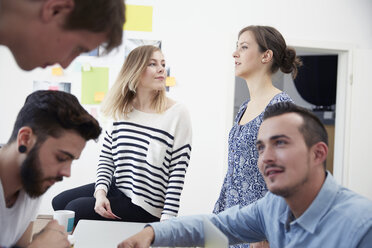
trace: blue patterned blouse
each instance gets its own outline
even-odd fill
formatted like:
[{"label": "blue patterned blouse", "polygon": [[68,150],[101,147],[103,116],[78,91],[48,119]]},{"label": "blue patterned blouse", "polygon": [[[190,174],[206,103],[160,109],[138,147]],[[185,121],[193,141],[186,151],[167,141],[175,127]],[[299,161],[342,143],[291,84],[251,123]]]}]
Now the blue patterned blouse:
[{"label": "blue patterned blouse", "polygon": [[[219,198],[216,203],[213,212],[218,213],[235,205],[245,206],[256,201],[261,198],[266,194],[267,190],[264,180],[257,167],[258,153],[256,149],[256,144],[257,134],[263,118],[263,112],[254,119],[244,125],[239,125],[239,122],[246,109],[248,102],[248,100],[242,104],[234,121],[234,124],[229,134],[228,147],[228,169],[220,194]],[[286,93],[282,92],[273,97],[268,106],[279,102],[288,101],[293,101]]]}]

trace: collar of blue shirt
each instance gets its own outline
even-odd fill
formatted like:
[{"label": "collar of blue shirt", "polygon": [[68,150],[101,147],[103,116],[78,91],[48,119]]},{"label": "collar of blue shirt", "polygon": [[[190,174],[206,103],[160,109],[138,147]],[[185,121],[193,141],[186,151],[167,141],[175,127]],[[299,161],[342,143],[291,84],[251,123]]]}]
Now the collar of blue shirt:
[{"label": "collar of blue shirt", "polygon": [[288,224],[291,225],[297,224],[310,233],[314,233],[318,223],[319,223],[321,218],[325,215],[332,206],[331,204],[336,196],[338,191],[340,187],[335,181],[331,174],[327,171],[326,179],[321,189],[316,197],[308,209],[297,219],[288,219],[293,216],[288,206],[287,206],[286,210],[280,217],[280,222],[287,226]]}]

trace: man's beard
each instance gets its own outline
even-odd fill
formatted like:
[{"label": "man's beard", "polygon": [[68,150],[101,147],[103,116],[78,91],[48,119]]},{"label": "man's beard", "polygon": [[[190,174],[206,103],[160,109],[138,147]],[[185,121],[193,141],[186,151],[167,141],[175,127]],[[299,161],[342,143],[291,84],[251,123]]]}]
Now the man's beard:
[{"label": "man's beard", "polygon": [[63,181],[63,176],[45,178],[41,169],[40,164],[39,151],[40,145],[38,141],[27,155],[26,159],[22,162],[20,174],[21,176],[21,181],[23,185],[23,188],[28,195],[32,198],[37,198],[43,194],[47,191],[49,187],[44,189],[43,187],[43,183],[48,180]]},{"label": "man's beard", "polygon": [[[273,189],[269,189],[270,192],[281,197],[286,198],[290,197],[296,193],[302,186],[308,182],[309,178],[308,172],[304,177],[300,179],[301,180],[294,185],[293,185],[281,188]],[[271,165],[274,166],[280,167],[282,166],[275,165]]]}]

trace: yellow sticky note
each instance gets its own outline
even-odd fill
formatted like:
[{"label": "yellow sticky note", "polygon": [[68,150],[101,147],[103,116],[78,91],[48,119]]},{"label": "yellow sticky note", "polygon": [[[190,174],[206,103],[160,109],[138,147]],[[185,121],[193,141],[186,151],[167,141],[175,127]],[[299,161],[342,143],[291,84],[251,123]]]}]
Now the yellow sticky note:
[{"label": "yellow sticky note", "polygon": [[153,8],[152,6],[130,5],[126,5],[125,15],[126,19],[126,21],[123,27],[124,30],[133,31],[137,31],[152,32],[152,24]]},{"label": "yellow sticky note", "polygon": [[94,101],[98,102],[102,102],[105,94],[105,92],[95,92],[94,97]]},{"label": "yellow sticky note", "polygon": [[167,77],[166,80],[166,86],[174,86],[176,83],[175,77]]},{"label": "yellow sticky note", "polygon": [[60,76],[63,75],[63,71],[61,67],[53,67],[52,70],[52,75],[56,76]]}]

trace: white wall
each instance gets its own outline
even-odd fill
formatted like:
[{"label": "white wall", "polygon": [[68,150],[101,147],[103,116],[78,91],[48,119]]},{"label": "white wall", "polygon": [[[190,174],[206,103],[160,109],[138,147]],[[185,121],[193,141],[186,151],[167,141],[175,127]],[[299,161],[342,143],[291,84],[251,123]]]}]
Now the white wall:
[{"label": "white wall", "polygon": [[372,181],[370,177],[372,171],[370,158],[371,150],[370,143],[372,135],[372,125],[371,110],[369,102],[372,95],[372,87],[370,74],[372,70],[372,65],[370,62],[372,55],[372,50],[361,49],[353,53],[354,67],[354,73],[352,93],[353,102],[352,100],[350,119],[351,120],[350,147],[350,151],[348,165],[346,168],[347,177],[346,182],[349,188],[372,199]]},{"label": "white wall", "polygon": [[[287,40],[301,40],[313,42],[332,42],[352,44],[359,48],[372,49],[372,1],[366,0],[317,0],[309,1],[287,0],[236,0],[232,1],[210,0],[182,0],[153,0],[148,2],[154,5],[153,33],[127,33],[127,36],[162,40],[164,53],[172,74],[177,79],[177,86],[171,89],[170,96],[187,104],[191,114],[194,133],[192,156],[182,197],[180,214],[210,213],[219,192],[226,169],[227,151],[227,136],[233,116],[234,68],[231,54],[235,46],[238,31],[245,26],[253,24],[275,26]],[[8,51],[2,47],[0,51],[0,111],[2,115],[0,123],[0,143],[6,141],[10,133],[15,117],[25,98],[32,90],[32,80],[36,77],[41,77],[45,71],[38,70],[28,73],[23,72],[18,69]],[[40,213],[51,213],[50,201],[54,195],[62,190],[94,181],[96,162],[99,146],[90,141],[80,160],[74,163],[72,177],[56,185],[46,194]],[[114,74],[122,64],[117,57],[101,60],[92,63],[109,64],[112,69],[110,76],[110,82],[114,81]],[[363,168],[371,173],[371,166],[365,164]],[[77,85],[72,91],[76,94],[79,90]],[[370,120],[370,115],[359,117]]]}]

